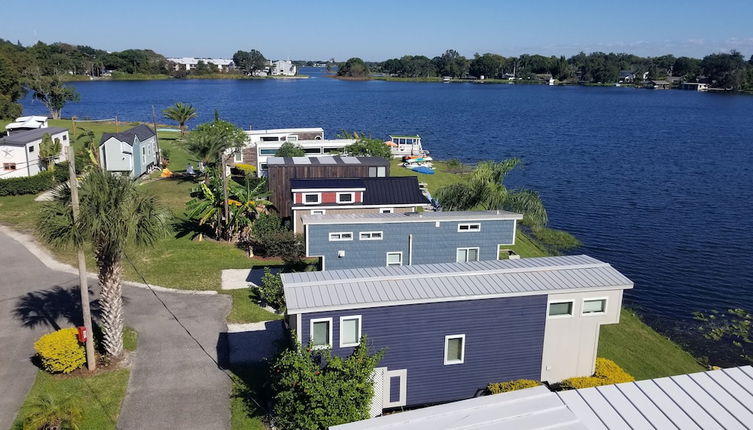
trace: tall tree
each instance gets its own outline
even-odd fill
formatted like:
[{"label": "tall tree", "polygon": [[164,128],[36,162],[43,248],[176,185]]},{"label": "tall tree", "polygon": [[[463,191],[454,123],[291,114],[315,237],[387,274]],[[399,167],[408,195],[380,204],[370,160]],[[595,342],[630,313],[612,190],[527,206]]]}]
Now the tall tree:
[{"label": "tall tree", "polygon": [[369,69],[365,62],[360,58],[354,57],[349,59],[343,64],[339,67],[337,72],[337,76],[348,77],[354,77],[359,78],[368,77],[369,73]]},{"label": "tall tree", "polygon": [[501,209],[519,212],[524,214],[524,222],[534,227],[544,227],[548,221],[547,213],[539,196],[535,191],[525,189],[515,190],[508,190],[504,184],[504,180],[508,173],[520,164],[521,160],[516,157],[499,162],[488,161],[479,163],[466,180],[443,187],[437,191],[436,198],[446,210],[492,210]]},{"label": "tall tree", "polygon": [[188,134],[186,142],[187,149],[203,163],[212,166],[221,161],[221,157],[227,152],[231,150],[241,148],[245,143],[247,138],[245,133],[241,129],[226,121],[215,119],[214,121],[201,124]]},{"label": "tall tree", "polygon": [[163,110],[164,117],[174,121],[179,124],[181,135],[184,135],[186,130],[186,123],[192,119],[195,119],[198,115],[197,110],[192,105],[179,102]]},{"label": "tall tree", "polygon": [[27,81],[28,88],[33,91],[33,97],[44,105],[50,113],[53,119],[60,119],[63,107],[69,102],[77,102],[80,98],[79,94],[72,88],[64,85],[59,76],[44,76],[38,73],[34,73]]},{"label": "tall tree", "polygon": [[21,115],[22,111],[21,105],[17,101],[22,98],[25,92],[21,82],[21,77],[17,70],[14,66],[12,61],[0,52],[0,119],[8,119],[17,117]]},{"label": "tall tree", "polygon": [[60,155],[62,148],[59,138],[52,139],[48,133],[45,133],[42,138],[39,150],[39,157],[42,162],[45,169],[48,170],[54,170],[55,163],[55,159]]},{"label": "tall tree", "polygon": [[248,51],[238,50],[233,56],[233,61],[236,68],[249,75],[253,75],[258,71],[263,70],[266,66],[267,60],[261,52],[255,49]]},{"label": "tall tree", "polygon": [[65,186],[56,191],[53,200],[41,206],[37,229],[43,239],[54,246],[90,244],[96,264],[100,289],[101,324],[103,335],[103,344],[108,356],[119,357],[123,350],[122,334],[124,325],[122,291],[122,263],[127,245],[152,246],[167,230],[167,213],[159,206],[155,197],[146,193],[127,177],[114,175],[95,168],[80,181],[80,214],[77,221],[73,221],[70,187]]},{"label": "tall tree", "polygon": [[469,69],[470,75],[477,77],[483,76],[487,78],[494,78],[501,74],[505,58],[496,54],[486,53],[475,58],[471,61]]}]

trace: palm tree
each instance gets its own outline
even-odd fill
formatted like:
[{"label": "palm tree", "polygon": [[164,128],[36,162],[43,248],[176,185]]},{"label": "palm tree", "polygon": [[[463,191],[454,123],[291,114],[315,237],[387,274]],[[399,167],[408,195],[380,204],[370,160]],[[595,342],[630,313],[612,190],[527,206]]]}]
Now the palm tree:
[{"label": "palm tree", "polygon": [[479,163],[466,180],[442,187],[436,192],[436,198],[445,210],[488,210],[503,209],[524,213],[524,222],[534,227],[544,227],[548,221],[547,213],[538,193],[529,189],[509,190],[504,186],[504,180],[508,173],[522,162],[516,157],[499,162],[488,161]]},{"label": "palm tree", "polygon": [[192,119],[196,118],[198,115],[196,109],[192,105],[179,102],[174,105],[167,108],[163,112],[165,118],[178,122],[181,133],[181,135],[184,135],[186,130],[186,123]]},{"label": "palm tree", "polygon": [[28,407],[27,416],[23,422],[23,430],[72,429],[77,430],[82,420],[82,411],[70,397],[61,400],[54,397],[48,393],[44,393],[32,400]]},{"label": "palm tree", "polygon": [[99,166],[99,156],[98,145],[95,138],[95,133],[89,129],[81,128],[79,133],[76,137],[76,142],[80,144],[83,150],[89,157],[91,164],[95,166]]},{"label": "palm tree", "polygon": [[54,192],[53,200],[41,206],[37,230],[43,239],[54,246],[91,244],[98,273],[98,279],[101,290],[100,297],[101,316],[100,321],[103,333],[103,344],[108,355],[115,357],[120,356],[123,350],[122,335],[124,322],[123,317],[123,304],[121,291],[122,263],[127,245],[152,246],[166,232],[167,218],[166,212],[159,206],[154,196],[146,194],[127,177],[114,175],[95,168],[80,183],[80,214],[77,221],[73,221],[70,187],[66,185]]},{"label": "palm tree", "polygon": [[49,134],[45,133],[40,144],[39,157],[44,165],[45,169],[52,171],[54,170],[55,160],[61,153],[62,147],[60,140],[57,137],[53,140]]}]

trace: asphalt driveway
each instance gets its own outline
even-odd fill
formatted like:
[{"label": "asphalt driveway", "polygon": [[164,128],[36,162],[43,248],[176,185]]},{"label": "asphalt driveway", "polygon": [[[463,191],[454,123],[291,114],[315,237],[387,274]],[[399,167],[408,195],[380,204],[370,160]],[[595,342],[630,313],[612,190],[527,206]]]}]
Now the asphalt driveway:
[{"label": "asphalt driveway", "polygon": [[[224,295],[193,295],[159,291],[158,295],[179,319],[179,324],[150,290],[124,286],[127,324],[139,333],[138,351],[134,354],[131,376],[118,425],[121,429],[151,429],[182,428],[227,429],[230,425],[229,395],[231,387],[229,379],[214,362],[223,360],[225,349],[220,334],[226,331],[225,317],[230,310],[230,298]],[[66,271],[53,270],[39,260],[49,258],[41,252],[32,253],[17,240],[0,231],[0,352],[0,380],[3,386],[3,394],[0,398],[0,429],[10,427],[34,380],[37,369],[29,362],[33,352],[33,342],[42,334],[54,330],[54,325],[67,326],[75,325],[80,311],[76,308],[77,276]],[[94,280],[89,283],[96,291]]]}]

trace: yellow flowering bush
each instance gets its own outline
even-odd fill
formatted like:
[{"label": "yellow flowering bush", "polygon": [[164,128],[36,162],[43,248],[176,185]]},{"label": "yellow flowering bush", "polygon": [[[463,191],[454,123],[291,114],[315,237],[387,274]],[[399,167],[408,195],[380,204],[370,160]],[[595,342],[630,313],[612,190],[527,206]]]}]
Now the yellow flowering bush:
[{"label": "yellow flowering bush", "polygon": [[241,171],[245,174],[247,175],[252,174],[256,172],[256,166],[248,164],[239,163],[235,163],[235,168]]},{"label": "yellow flowering bush", "polygon": [[613,361],[605,358],[597,358],[594,376],[570,378],[562,381],[561,386],[565,388],[575,389],[584,388],[635,381],[634,377],[629,374]]},{"label": "yellow flowering bush", "polygon": [[48,371],[52,373],[69,373],[80,367],[86,362],[85,351],[84,347],[78,343],[76,328],[65,328],[43,336],[34,344],[34,348],[41,359],[43,367]]},{"label": "yellow flowering bush", "polygon": [[533,380],[525,379],[520,379],[516,380],[489,384],[487,387],[487,391],[491,394],[497,394],[505,392],[514,391],[523,389],[530,388],[541,385],[541,382]]}]

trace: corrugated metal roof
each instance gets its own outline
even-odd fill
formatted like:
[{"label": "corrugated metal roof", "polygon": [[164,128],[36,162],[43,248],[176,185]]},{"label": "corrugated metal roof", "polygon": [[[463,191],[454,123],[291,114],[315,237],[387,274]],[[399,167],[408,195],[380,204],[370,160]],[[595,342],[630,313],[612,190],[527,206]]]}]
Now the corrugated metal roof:
[{"label": "corrugated metal roof", "polygon": [[542,386],[529,389],[470,399],[436,406],[383,416],[377,418],[330,427],[331,430],[376,430],[399,429],[422,430],[449,430],[472,429],[480,430],[503,429],[528,430],[537,429],[551,429],[586,430],[585,426],[578,422],[577,417],[560,402],[555,395]]},{"label": "corrugated metal roof", "polygon": [[267,165],[294,165],[303,163],[299,159],[306,159],[305,163],[313,165],[324,165],[347,164],[351,165],[360,164],[371,166],[387,166],[390,164],[389,160],[379,157],[353,157],[331,156],[317,156],[313,157],[267,157]]},{"label": "corrugated metal roof", "polygon": [[405,177],[377,177],[355,178],[316,178],[290,179],[291,190],[303,190],[308,189],[312,190],[331,189],[365,189],[362,202],[354,203],[354,206],[363,205],[369,205],[373,206],[382,205],[426,205],[430,204],[429,200],[423,195],[416,176],[407,176]]},{"label": "corrugated metal roof", "polygon": [[22,146],[40,139],[42,138],[44,134],[48,134],[52,135],[67,131],[67,128],[55,127],[49,127],[45,128],[41,128],[21,131],[13,131],[8,135],[0,138],[0,145]]},{"label": "corrugated metal roof", "polygon": [[585,255],[490,261],[368,268],[282,274],[282,278],[288,313],[295,313],[446,301],[482,299],[498,297],[540,294],[587,289],[599,290],[632,288],[633,283],[610,265]]},{"label": "corrugated metal roof", "polygon": [[428,211],[422,212],[412,212],[385,214],[375,213],[359,214],[304,215],[302,219],[305,224],[355,223],[377,223],[400,222],[426,222],[449,221],[470,221],[493,220],[518,220],[522,219],[523,215],[502,210],[497,211],[462,211],[432,212]]},{"label": "corrugated metal roof", "polygon": [[133,145],[135,137],[138,137],[139,141],[144,141],[153,136],[155,136],[155,132],[148,126],[143,123],[122,132],[116,133],[103,133],[103,134],[100,140],[100,145],[112,137],[114,137],[120,141]]},{"label": "corrugated metal roof", "polygon": [[417,430],[504,429],[529,430],[556,428],[599,430],[638,429],[678,430],[695,429],[753,429],[753,366],[738,367],[620,384],[551,393],[543,386],[506,393],[482,397],[399,413],[332,427],[331,430],[381,430],[394,429]]},{"label": "corrugated metal roof", "polygon": [[365,188],[364,181],[360,178],[305,178],[303,179],[290,179],[291,190],[337,189]]},{"label": "corrugated metal roof", "polygon": [[753,429],[753,366],[744,366],[736,368],[725,369],[598,387],[555,393],[569,409],[590,429],[623,429],[644,428],[667,429]]}]

